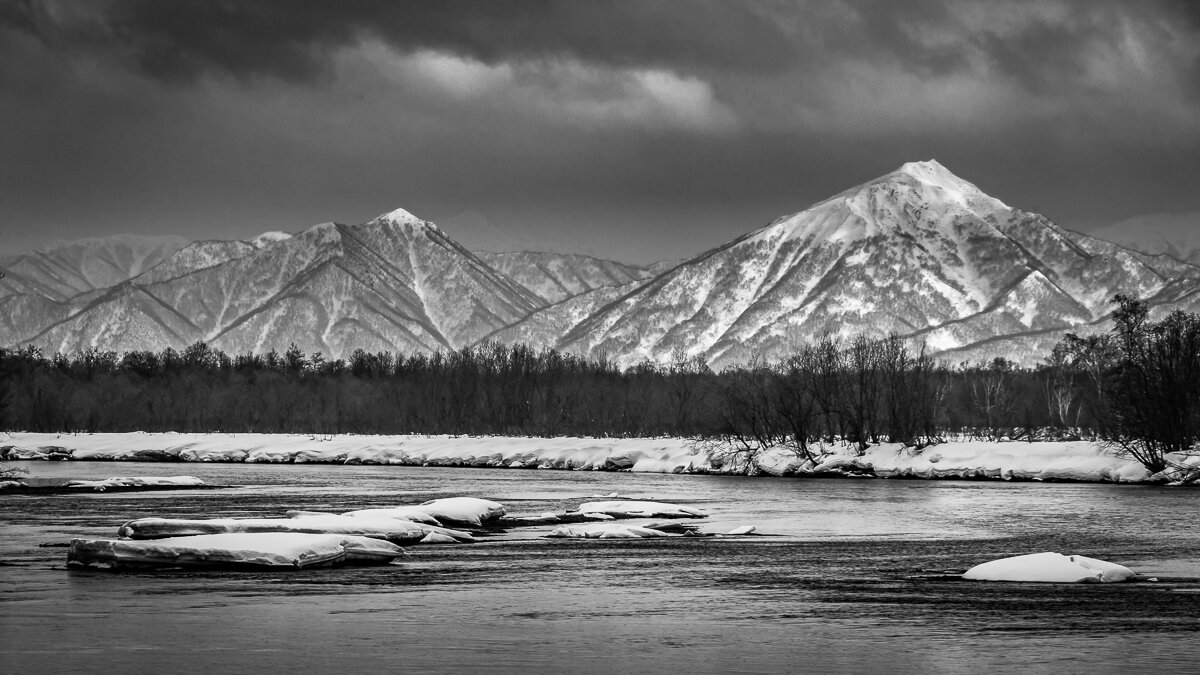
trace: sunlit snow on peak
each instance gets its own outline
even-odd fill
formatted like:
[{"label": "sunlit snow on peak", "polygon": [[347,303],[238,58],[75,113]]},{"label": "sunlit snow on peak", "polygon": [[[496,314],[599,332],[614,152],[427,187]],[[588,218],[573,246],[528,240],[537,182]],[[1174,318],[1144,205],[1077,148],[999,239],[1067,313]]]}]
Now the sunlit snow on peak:
[{"label": "sunlit snow on peak", "polygon": [[270,231],[259,234],[248,242],[258,248],[262,248],[273,243],[286,240],[292,238],[291,234],[280,231]]},{"label": "sunlit snow on peak", "polygon": [[376,217],[373,222],[389,222],[395,224],[418,225],[423,223],[430,224],[402,208],[398,208],[394,210]]}]

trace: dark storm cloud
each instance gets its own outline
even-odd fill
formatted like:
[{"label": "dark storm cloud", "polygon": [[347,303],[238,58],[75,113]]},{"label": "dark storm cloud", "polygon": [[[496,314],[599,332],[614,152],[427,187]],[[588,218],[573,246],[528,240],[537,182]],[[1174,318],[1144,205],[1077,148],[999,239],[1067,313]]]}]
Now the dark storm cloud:
[{"label": "dark storm cloud", "polygon": [[[153,78],[186,82],[213,71],[241,78],[265,75],[300,81],[326,75],[331,52],[369,38],[381,39],[402,53],[429,48],[492,63],[524,59],[565,58],[615,67],[661,67],[683,72],[702,70],[766,73],[817,67],[846,58],[889,64],[924,77],[970,70],[972,53],[985,59],[997,72],[1040,92],[1079,74],[1083,48],[1095,38],[1112,39],[1126,17],[1137,21],[1161,19],[1188,29],[1194,38],[1200,28],[1200,11],[1189,0],[1067,0],[1062,14],[1041,19],[1037,2],[987,3],[982,6],[1001,25],[1011,17],[1034,16],[1014,31],[998,31],[986,21],[974,26],[965,25],[958,10],[969,4],[935,0],[813,2],[635,1],[476,0],[296,2],[284,0],[215,3],[210,0],[102,0],[86,3],[62,3],[55,0],[9,1],[0,12],[0,19],[10,26],[31,30],[65,48],[119,56]],[[1180,64],[1188,76],[1197,74],[1197,63]],[[956,35],[953,40],[937,40],[938,33]]]},{"label": "dark storm cloud", "polygon": [[104,232],[176,228],[192,236],[247,235],[334,219],[350,223],[399,206],[435,219],[475,208],[503,225],[560,229],[565,235],[639,243],[638,257],[687,255],[912,160],[934,158],[1014,206],[1039,210],[1076,229],[1149,211],[1200,211],[1194,187],[1200,164],[1200,67],[1200,3],[1175,0],[948,1],[944,0],[843,1],[447,0],[376,2],[132,0],[0,0],[0,156],[21,158],[0,164],[0,198],[10,222],[36,235],[62,224]]},{"label": "dark storm cloud", "polygon": [[791,62],[792,45],[773,25],[770,19],[737,2],[558,2],[551,0],[485,0],[292,2],[287,0],[260,0],[252,2],[213,2],[209,0],[103,0],[78,6],[29,0],[44,8],[36,25],[29,19],[36,11],[28,7],[18,13],[19,25],[90,50],[118,54],[152,77],[170,81],[190,81],[210,70],[241,77],[265,74],[295,80],[316,78],[325,72],[329,52],[367,37],[380,38],[399,50],[433,49],[452,52],[490,63],[516,58],[566,57],[619,66],[710,64],[725,68],[771,70]]}]

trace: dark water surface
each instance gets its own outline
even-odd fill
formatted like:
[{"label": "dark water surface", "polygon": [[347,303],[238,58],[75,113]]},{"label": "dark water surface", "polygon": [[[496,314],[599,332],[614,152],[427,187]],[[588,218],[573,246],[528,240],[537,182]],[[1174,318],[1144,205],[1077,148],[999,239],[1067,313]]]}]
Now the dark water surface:
[{"label": "dark water surface", "polygon": [[[927,672],[1195,672],[1200,653],[1200,492],[1144,486],[869,480],[805,480],[608,473],[363,466],[30,462],[31,476],[84,478],[185,473],[235,487],[228,490],[0,497],[0,671],[7,673],[110,672],[562,672],[592,673]],[[37,546],[82,537],[112,536],[123,521],[144,516],[272,516],[289,509],[345,510],[461,495],[495,498],[516,514],[560,510],[609,492],[699,506],[712,514],[701,527],[719,533],[747,523],[778,537],[582,541],[542,539],[549,528],[517,529],[473,545],[414,547],[403,563],[382,567],[259,573],[220,571],[112,573],[66,570],[64,548]],[[965,582],[955,576],[970,566],[997,557],[1046,550],[1083,554],[1124,564],[1160,581],[1107,585],[1060,585]]]}]

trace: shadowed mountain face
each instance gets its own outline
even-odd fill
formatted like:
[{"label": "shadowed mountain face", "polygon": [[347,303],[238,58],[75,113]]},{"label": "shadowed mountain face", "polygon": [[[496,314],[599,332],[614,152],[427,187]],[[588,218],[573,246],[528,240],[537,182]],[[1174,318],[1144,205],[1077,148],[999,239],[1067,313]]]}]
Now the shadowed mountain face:
[{"label": "shadowed mountain face", "polygon": [[584,255],[541,252],[516,252],[500,253],[476,252],[479,258],[542,298],[545,304],[557,303],[572,297],[598,289],[619,286],[647,279],[654,275],[653,268],[640,267]]},{"label": "shadowed mountain face", "polygon": [[290,344],[331,358],[346,357],[356,349],[405,352],[462,347],[486,338],[523,342],[609,358],[626,365],[646,359],[663,362],[680,352],[705,357],[714,367],[786,355],[798,345],[825,336],[912,336],[953,361],[1003,356],[1029,364],[1043,357],[1067,330],[1096,330],[1105,322],[1115,293],[1136,294],[1162,309],[1200,306],[1200,268],[1170,255],[1140,252],[1060,228],[1041,216],[1013,209],[932,161],[912,163],[682,263],[644,268],[582,256],[547,253],[470,253],[432,224],[399,209],[358,226],[324,223],[294,235],[269,233],[249,242],[132,238],[78,242],[5,261],[8,277],[0,282],[0,344],[33,344],[50,351],[159,349],[204,340],[229,353],[281,351]]}]

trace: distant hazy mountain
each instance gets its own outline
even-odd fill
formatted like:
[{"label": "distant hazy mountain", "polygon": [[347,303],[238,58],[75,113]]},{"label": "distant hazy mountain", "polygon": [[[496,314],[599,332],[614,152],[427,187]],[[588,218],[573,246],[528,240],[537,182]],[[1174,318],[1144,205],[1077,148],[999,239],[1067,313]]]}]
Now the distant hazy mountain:
[{"label": "distant hazy mountain", "polygon": [[4,270],[5,276],[0,282],[0,298],[18,294],[34,293],[53,300],[64,300],[84,292],[106,288],[126,280],[149,269],[188,244],[188,240],[175,236],[154,236],[118,235],[113,237],[85,239],[54,244],[42,250],[0,259],[0,269]]},{"label": "distant hazy mountain", "polygon": [[[702,356],[715,366],[746,361],[754,356],[779,357],[802,343],[827,334],[847,338],[860,334],[880,337],[892,332],[917,338],[951,359],[974,359],[1002,355],[1028,362],[1041,357],[1064,332],[1101,321],[1111,310],[1110,299],[1118,292],[1176,302],[1190,284],[1172,281],[1172,277],[1195,278],[1200,270],[1166,260],[1156,265],[1129,251],[1065,231],[1041,216],[1010,208],[933,161],[912,163],[685,262],[652,281],[608,302],[558,336],[541,338],[561,349],[611,356],[626,364],[645,359],[666,361],[676,349]],[[578,298],[540,311],[498,335],[535,338],[534,324],[554,328],[573,322],[561,314],[578,315]]]},{"label": "distant hazy mountain", "polygon": [[1182,214],[1162,214],[1138,216],[1090,233],[1095,237],[1117,243],[1123,246],[1148,253],[1169,255],[1200,266],[1200,211]]},{"label": "distant hazy mountain", "polygon": [[450,236],[470,250],[479,252],[498,253],[539,250],[543,248],[524,234],[497,225],[478,211],[467,211],[451,217],[439,220],[439,227]]}]

